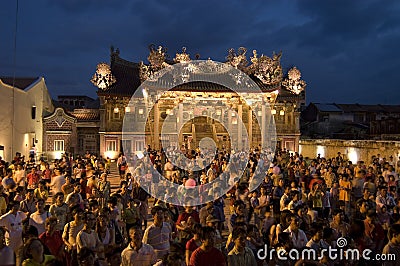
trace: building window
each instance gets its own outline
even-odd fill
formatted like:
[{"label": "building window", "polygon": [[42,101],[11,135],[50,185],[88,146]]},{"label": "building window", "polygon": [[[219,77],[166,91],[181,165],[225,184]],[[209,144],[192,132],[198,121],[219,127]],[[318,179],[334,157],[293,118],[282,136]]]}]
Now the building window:
[{"label": "building window", "polygon": [[[114,108],[113,115],[113,119],[115,120],[119,120],[120,118],[120,114],[119,109],[118,108]],[[115,111],[117,111],[118,109],[118,112]]]},{"label": "building window", "polygon": [[55,140],[54,143],[54,151],[64,151],[64,140]]},{"label": "building window", "polygon": [[116,140],[106,140],[106,151],[117,151],[117,144]]},{"label": "building window", "polygon": [[32,106],[31,111],[31,117],[32,119],[36,119],[36,106]]},{"label": "building window", "polygon": [[145,147],[143,146],[145,146],[144,141],[135,141],[135,145],[136,151],[144,151]]}]

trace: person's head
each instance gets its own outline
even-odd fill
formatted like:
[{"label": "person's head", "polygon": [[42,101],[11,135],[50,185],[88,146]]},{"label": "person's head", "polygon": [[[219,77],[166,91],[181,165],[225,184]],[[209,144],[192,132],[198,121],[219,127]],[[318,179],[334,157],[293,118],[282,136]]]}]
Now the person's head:
[{"label": "person's head", "polygon": [[61,175],[62,172],[60,168],[55,168],[54,170],[54,174],[57,176]]},{"label": "person's head", "polygon": [[382,186],[379,188],[380,194],[384,197],[388,196],[387,195],[387,190],[388,190],[386,186]]},{"label": "person's head", "polygon": [[77,207],[76,207],[72,210],[72,214],[73,216],[75,221],[79,221],[80,223],[83,219],[83,216],[84,212],[81,208]]},{"label": "person's head", "polygon": [[100,180],[105,181],[107,181],[107,173],[102,173],[100,176]]},{"label": "person's head", "polygon": [[299,228],[299,223],[300,221],[297,215],[294,214],[289,216],[290,218],[290,222],[289,227],[290,225],[291,231],[292,231],[296,232]]},{"label": "person's head", "polygon": [[14,200],[10,200],[8,206],[9,204],[9,207],[11,211],[11,212],[15,214],[19,209],[20,208],[20,204],[19,202]]},{"label": "person's head", "polygon": [[340,209],[338,211],[337,209],[334,213],[333,218],[335,222],[340,223],[343,221],[344,217],[344,211]]},{"label": "person's head", "polygon": [[241,200],[236,200],[233,205],[235,213],[239,215],[242,215],[244,213],[245,205],[243,201]]},{"label": "person's head", "polygon": [[140,247],[142,242],[143,233],[141,229],[137,227],[131,227],[129,230],[129,237],[131,241],[132,242],[130,242],[133,247]]},{"label": "person's head", "polygon": [[244,249],[246,245],[246,239],[247,235],[245,230],[242,228],[234,228],[232,232],[232,239],[234,242],[236,247],[240,249]]},{"label": "person's head", "polygon": [[200,238],[203,246],[207,248],[209,248],[214,247],[216,234],[215,233],[215,229],[211,227],[207,226],[205,227],[203,227],[201,236]]},{"label": "person's head", "polygon": [[86,226],[87,227],[91,229],[93,229],[96,221],[96,217],[94,213],[89,211],[90,212],[85,212],[83,216],[83,221]]},{"label": "person's head", "polygon": [[35,204],[36,210],[42,213],[43,212],[44,212],[45,205],[45,201],[42,199],[36,199]]},{"label": "person's head", "polygon": [[313,236],[312,236],[315,242],[319,242],[323,237],[323,227],[318,224],[315,224],[312,228],[311,233],[312,231]]},{"label": "person's head", "polygon": [[44,190],[46,186],[46,182],[43,180],[41,180],[40,182],[39,180],[38,187],[40,190]]},{"label": "person's head", "polygon": [[211,227],[216,228],[217,225],[219,221],[219,219],[218,219],[211,214],[207,216],[206,219],[206,225]]},{"label": "person's head", "polygon": [[59,205],[63,203],[64,201],[64,193],[62,192],[57,192],[54,197],[55,197],[55,202]]},{"label": "person's head", "polygon": [[372,225],[373,224],[375,224],[377,217],[377,215],[375,211],[369,211],[366,216],[366,222]]},{"label": "person's head", "polygon": [[58,220],[55,216],[51,216],[51,217],[46,218],[45,224],[45,228],[47,232],[51,232],[55,230],[58,222]]},{"label": "person's head", "polygon": [[43,257],[44,253],[44,249],[43,245],[39,239],[35,237],[32,237],[27,240],[24,246],[24,256],[25,258],[29,258],[34,260],[40,262]]},{"label": "person's head", "polygon": [[392,224],[389,229],[388,233],[388,237],[389,241],[391,241],[394,245],[399,246],[400,244],[400,224]]},{"label": "person's head", "polygon": [[152,208],[151,212],[153,216],[154,220],[154,222],[156,225],[160,225],[164,222],[165,216],[165,209],[160,206],[156,206]]},{"label": "person's head", "polygon": [[34,198],[34,190],[32,189],[28,189],[26,195],[25,195],[28,200],[30,200]]}]

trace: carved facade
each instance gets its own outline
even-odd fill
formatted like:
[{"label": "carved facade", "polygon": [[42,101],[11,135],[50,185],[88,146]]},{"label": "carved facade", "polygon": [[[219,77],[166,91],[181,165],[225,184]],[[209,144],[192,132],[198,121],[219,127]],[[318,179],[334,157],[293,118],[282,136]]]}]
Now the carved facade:
[{"label": "carved facade", "polygon": [[[292,151],[298,151],[298,146],[300,135],[300,126],[299,121],[300,109],[305,103],[305,82],[300,79],[301,75],[297,68],[291,69],[287,78],[283,73],[280,61],[282,53],[273,54],[272,58],[264,55],[259,56],[255,49],[249,63],[246,57],[246,48],[239,48],[237,53],[232,49],[228,51],[227,63],[216,65],[221,72],[226,67],[231,66],[242,71],[232,76],[238,86],[245,86],[242,72],[250,77],[262,91],[262,96],[254,95],[254,101],[260,101],[260,107],[259,111],[255,111],[227,87],[202,81],[186,83],[189,76],[196,71],[195,66],[190,63],[191,59],[185,48],[172,60],[168,62],[165,48],[151,46],[148,58],[149,64],[132,62],[122,59],[119,55],[119,50],[111,49],[111,60],[109,68],[104,66],[98,67],[92,83],[99,88],[97,93],[100,100],[100,155],[112,158],[116,158],[121,151],[130,154],[144,150],[148,144],[155,148],[160,148],[164,137],[168,139],[169,145],[194,149],[198,147],[201,140],[208,137],[214,140],[218,148],[234,146],[238,149],[242,148],[241,143],[231,143],[228,131],[242,132],[246,131],[248,140],[251,147],[262,145],[262,133],[254,118],[258,116],[260,121],[274,119],[276,127],[276,139],[278,148],[285,148]],[[185,64],[184,72],[172,79],[179,79],[181,85],[174,87],[153,103],[150,109],[145,103],[144,98],[152,96],[146,95],[146,91],[140,92],[140,97],[131,98],[143,82],[157,80],[172,64],[181,63]],[[122,133],[124,118],[126,123],[134,125],[145,122],[146,140],[134,137],[128,140],[123,140]],[[204,108],[183,100],[192,98],[216,102],[215,108]],[[271,107],[270,117],[261,107],[266,103]],[[231,112],[218,107],[219,103],[231,107]],[[163,128],[167,128],[171,135],[166,134],[161,137],[160,133]],[[211,68],[213,61],[207,59],[203,66]],[[222,126],[217,120],[225,121],[229,128]],[[135,127],[133,126],[131,134],[135,135]],[[238,120],[243,121],[243,125],[239,126]],[[99,85],[99,81],[104,81]]]}]

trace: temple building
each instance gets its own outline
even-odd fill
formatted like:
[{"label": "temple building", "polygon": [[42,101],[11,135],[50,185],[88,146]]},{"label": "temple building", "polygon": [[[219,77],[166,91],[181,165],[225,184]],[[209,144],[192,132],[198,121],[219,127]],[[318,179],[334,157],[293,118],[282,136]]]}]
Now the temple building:
[{"label": "temple building", "polygon": [[[264,146],[266,136],[273,136],[277,148],[295,151],[299,150],[300,128],[299,120],[301,107],[305,105],[305,91],[306,83],[302,80],[300,71],[294,66],[284,75],[280,62],[282,53],[274,54],[271,58],[264,55],[259,56],[255,50],[248,63],[246,54],[247,50],[242,47],[237,50],[230,49],[224,63],[217,64],[210,60],[203,60],[206,67],[215,66],[220,69],[228,66],[237,70],[232,78],[241,93],[221,84],[201,80],[191,81],[186,77],[195,72],[193,62],[185,48],[171,60],[167,60],[166,48],[151,46],[147,64],[140,62],[131,62],[120,57],[120,50],[111,48],[111,63],[99,63],[91,81],[98,89],[97,93],[100,100],[100,123],[99,127],[100,155],[115,159],[121,151],[128,155],[141,152],[149,145],[157,150],[166,145],[183,149],[197,149],[203,140],[210,138],[217,148],[242,150],[246,147],[259,147]],[[180,83],[152,101],[148,100],[154,96],[151,88],[142,85],[154,79],[161,72],[177,64],[185,64],[188,73],[182,73],[179,77]],[[247,76],[259,87],[261,93],[246,89],[241,72]],[[123,128],[127,129],[126,124],[130,124],[129,130],[131,138],[127,139],[123,137]],[[144,125],[145,138],[140,138],[139,125]],[[232,139],[231,132],[237,135],[238,139]],[[268,133],[276,128],[276,135]],[[245,95],[245,100],[239,95]]]}]

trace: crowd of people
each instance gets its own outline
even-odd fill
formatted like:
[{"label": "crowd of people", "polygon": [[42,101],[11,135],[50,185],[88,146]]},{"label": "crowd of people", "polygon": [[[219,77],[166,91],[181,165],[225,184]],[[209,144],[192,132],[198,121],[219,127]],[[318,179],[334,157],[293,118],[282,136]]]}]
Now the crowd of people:
[{"label": "crowd of people", "polygon": [[[159,265],[188,265],[192,266],[225,265],[239,266],[264,265],[361,265],[366,264],[395,265],[400,256],[400,196],[399,165],[391,158],[383,158],[378,154],[369,161],[352,162],[339,153],[333,158],[304,158],[299,154],[281,150],[269,157],[256,147],[248,152],[230,153],[226,150],[189,150],[182,148],[179,152],[155,150],[148,146],[143,157],[126,158],[122,152],[116,162],[119,187],[113,189],[109,180],[111,160],[89,154],[75,157],[64,155],[62,159],[47,162],[43,158],[37,161],[32,155],[27,161],[18,152],[12,162],[0,161],[0,265]],[[364,259],[332,258],[322,251],[330,248],[357,249],[361,253],[368,248],[372,254],[395,254],[389,261],[371,262]],[[278,254],[289,254],[292,249],[315,251],[316,258],[289,258],[283,261]],[[338,246],[337,239],[345,239],[347,246]],[[266,246],[275,253],[263,252]]]}]

